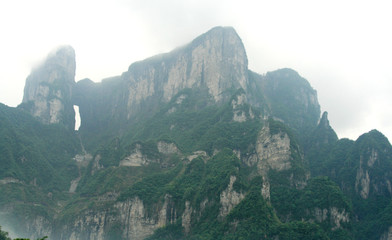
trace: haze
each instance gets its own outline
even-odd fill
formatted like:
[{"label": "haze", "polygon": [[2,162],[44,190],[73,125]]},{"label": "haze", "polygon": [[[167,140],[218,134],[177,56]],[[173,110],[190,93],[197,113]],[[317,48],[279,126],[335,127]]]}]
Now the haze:
[{"label": "haze", "polygon": [[189,42],[194,38],[215,26],[233,26],[243,40],[248,56],[250,69],[261,74],[281,68],[288,67],[293,69],[309,81],[318,92],[319,101],[323,111],[328,111],[330,122],[340,138],[345,137],[355,139],[361,134],[376,128],[392,140],[392,75],[391,70],[392,42],[390,1],[239,1],[229,0],[207,1],[203,0],[195,1],[174,0],[166,1],[151,0],[79,1],[22,0],[18,1],[0,1],[0,27],[1,31],[0,58],[0,102],[10,106],[17,106],[22,100],[25,81],[32,67],[40,62],[54,48],[65,43],[75,47],[77,64],[76,81],[87,77],[97,82],[104,78],[121,74],[132,63],[162,52],[166,52]]}]

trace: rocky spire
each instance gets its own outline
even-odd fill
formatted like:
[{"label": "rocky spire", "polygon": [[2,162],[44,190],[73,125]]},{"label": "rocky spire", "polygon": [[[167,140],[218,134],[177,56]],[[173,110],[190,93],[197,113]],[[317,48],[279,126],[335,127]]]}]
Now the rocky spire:
[{"label": "rocky spire", "polygon": [[325,144],[336,142],[338,139],[338,138],[335,132],[330,125],[328,118],[328,112],[325,111],[322,115],[319,124],[317,128],[318,136],[318,140],[321,144],[321,142]]},{"label": "rocky spire", "polygon": [[24,92],[23,100],[20,107],[28,111],[42,122],[46,124],[58,123],[62,123],[68,128],[73,129],[74,125],[74,112],[71,100],[72,88],[75,83],[75,70],[76,66],[74,49],[70,46],[62,46],[50,53],[44,62],[36,68],[32,70],[31,74],[27,77]]},{"label": "rocky spire", "polygon": [[330,127],[329,121],[328,118],[328,112],[327,111],[323,112],[323,113],[319,123],[319,127],[325,129],[329,129]]},{"label": "rocky spire", "polygon": [[307,152],[318,151],[323,148],[328,146],[338,141],[338,137],[337,135],[331,126],[330,126],[328,118],[328,113],[325,111],[322,115],[318,125],[312,132],[305,147]]}]

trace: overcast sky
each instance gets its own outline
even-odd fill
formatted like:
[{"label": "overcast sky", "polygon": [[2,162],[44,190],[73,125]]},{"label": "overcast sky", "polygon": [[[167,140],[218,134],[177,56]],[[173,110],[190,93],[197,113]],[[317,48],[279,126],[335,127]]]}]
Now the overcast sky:
[{"label": "overcast sky", "polygon": [[61,0],[5,0],[0,2],[0,102],[10,106],[17,106],[22,100],[25,81],[32,67],[44,59],[50,51],[60,45],[67,44],[72,45],[76,52],[76,81],[87,77],[95,81],[122,73],[134,62],[162,52],[167,52],[190,41],[215,26],[233,26],[243,41],[247,52],[250,69],[261,74],[281,68],[292,68],[309,81],[317,91],[322,111],[328,111],[330,122],[340,138],[347,137],[354,140],[361,134],[377,128],[392,140],[392,2],[387,0],[358,1],[340,0],[318,1],[290,0],[258,1],[236,0],[111,0],[103,1]]}]

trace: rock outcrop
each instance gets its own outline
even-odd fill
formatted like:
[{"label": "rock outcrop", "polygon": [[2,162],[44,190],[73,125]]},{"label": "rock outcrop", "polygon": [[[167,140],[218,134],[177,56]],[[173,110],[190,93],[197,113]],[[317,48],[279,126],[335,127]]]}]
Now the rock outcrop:
[{"label": "rock outcrop", "polygon": [[243,193],[235,191],[233,188],[233,185],[236,180],[236,176],[230,176],[230,181],[227,187],[220,195],[220,200],[221,206],[219,215],[220,217],[224,217],[228,215],[232,209],[242,201],[245,197]]},{"label": "rock outcrop", "polygon": [[64,124],[67,128],[72,129],[74,128],[75,121],[74,117],[75,115],[72,102],[71,103],[72,89],[75,83],[75,70],[76,66],[75,59],[75,53],[73,48],[69,46],[64,46],[57,49],[48,56],[44,63],[32,71],[26,80],[22,104],[19,106],[28,111],[42,122],[47,124],[58,123]]},{"label": "rock outcrop", "polygon": [[167,54],[159,55],[143,61],[132,64],[127,72],[122,75],[128,86],[128,100],[127,104],[128,114],[128,118],[132,117],[141,102],[153,96],[158,97],[163,101],[167,102],[182,89],[189,88],[202,88],[206,89],[214,101],[218,102],[229,97],[226,90],[242,88],[246,90],[248,85],[247,72],[247,66],[248,64],[245,49],[241,40],[233,28],[217,27],[200,36],[184,47],[175,50]]},{"label": "rock outcrop", "polygon": [[168,155],[169,154],[173,154],[180,153],[179,149],[177,147],[174,143],[170,143],[163,141],[159,141],[157,144],[158,152]]},{"label": "rock outcrop", "polygon": [[128,201],[114,203],[109,210],[99,211],[89,211],[82,214],[59,230],[59,238],[64,239],[79,240],[77,239],[98,240],[106,240],[109,232],[111,237],[117,236],[120,239],[131,239],[140,240],[152,235],[157,228],[162,227],[169,223],[173,223],[175,219],[175,210],[170,195],[166,195],[162,205],[156,206],[158,210],[151,215],[142,200],[137,197],[127,200]]},{"label": "rock outcrop", "polygon": [[389,230],[382,234],[382,236],[380,238],[380,240],[392,240],[392,226],[387,229]]},{"label": "rock outcrop", "polygon": [[[373,130],[368,133],[364,134],[357,139],[356,144],[356,149],[357,165],[358,163],[355,179],[355,191],[359,194],[362,199],[368,199],[370,195],[377,196],[375,195],[392,196],[392,187],[391,183],[392,179],[392,172],[389,170],[392,165],[392,155],[391,146],[387,139],[380,132]],[[382,176],[378,173],[382,170],[386,172]]]},{"label": "rock outcrop", "polygon": [[316,221],[320,223],[327,221],[331,224],[331,230],[333,231],[341,228],[343,223],[348,223],[350,220],[349,214],[343,209],[342,210],[335,207],[330,207],[329,209],[323,208],[325,209],[315,208],[314,208],[312,213]]},{"label": "rock outcrop", "polygon": [[[149,109],[148,114],[153,114],[157,112],[162,102],[169,102],[176,94],[185,89],[197,89],[205,94],[205,100],[215,104],[231,98],[231,91],[242,88],[246,91],[248,87],[248,62],[244,45],[234,29],[230,27],[216,27],[186,45],[171,52],[155,56],[132,64],[127,71],[120,76],[103,80],[101,83],[94,83],[88,80],[81,81],[76,84],[73,97],[75,104],[79,106],[80,115],[82,119],[81,131],[97,131],[95,128],[104,129],[116,122],[118,126],[134,121],[142,111],[146,114],[145,110]],[[179,96],[175,103],[180,104],[184,97]],[[177,108],[171,108],[168,113],[174,112]],[[106,116],[103,117],[98,113],[102,113]]]},{"label": "rock outcrop", "polygon": [[148,165],[152,160],[149,159],[146,155],[142,153],[142,148],[140,144],[136,144],[134,149],[132,150],[131,154],[126,157],[122,160],[121,160],[119,165],[122,166],[139,166]]},{"label": "rock outcrop", "polygon": [[290,157],[291,157],[290,140],[289,136],[284,132],[280,132],[276,134],[271,134],[270,129],[267,125],[260,132],[257,140],[256,147],[257,156],[259,160],[258,163],[258,169],[262,176],[266,176],[268,170],[273,169],[271,170],[281,171],[290,169],[292,164]]},{"label": "rock outcrop", "polygon": [[[320,119],[320,107],[317,100],[317,93],[304,78],[292,69],[282,69],[262,75],[251,72],[248,68],[247,56],[242,41],[232,27],[218,27],[210,30],[183,47],[134,63],[122,75],[104,79],[98,83],[85,79],[75,83],[75,53],[71,47],[62,47],[50,55],[46,61],[27,78],[23,102],[20,106],[46,124],[61,124],[70,129],[74,128],[74,105],[78,105],[82,121],[79,134],[91,156],[82,148],[83,154],[72,153],[67,159],[73,175],[65,180],[64,188],[55,192],[41,187],[33,175],[29,180],[13,177],[13,168],[0,178],[0,187],[7,188],[18,184],[33,187],[39,192],[44,189],[43,199],[50,198],[47,204],[51,210],[48,220],[39,216],[29,226],[28,231],[61,239],[141,239],[173,230],[185,238],[200,237],[200,230],[207,238],[210,224],[225,224],[247,201],[247,194],[257,192],[257,201],[272,207],[268,217],[280,220],[275,227],[293,228],[319,225],[327,234],[337,230],[348,231],[356,217],[343,195],[356,197],[355,201],[372,201],[374,196],[389,199],[392,195],[392,149],[388,141],[374,131],[350,143],[340,141],[330,125],[326,111]],[[221,236],[233,233],[252,220],[253,211],[227,224]],[[382,239],[389,239],[392,231],[387,224],[383,230]],[[23,164],[26,156],[6,152],[12,147],[2,147],[9,156],[15,155]],[[332,181],[342,185],[325,189],[321,188]],[[66,143],[58,148],[59,155],[67,150]],[[36,205],[24,199],[22,204]],[[318,178],[327,175],[331,180]],[[312,180],[314,188],[309,191]],[[56,163],[63,160],[60,156]]]}]

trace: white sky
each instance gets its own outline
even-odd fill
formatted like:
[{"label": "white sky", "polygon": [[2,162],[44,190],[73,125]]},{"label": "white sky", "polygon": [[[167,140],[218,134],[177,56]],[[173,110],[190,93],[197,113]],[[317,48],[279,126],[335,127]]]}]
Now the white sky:
[{"label": "white sky", "polygon": [[77,65],[76,81],[87,77],[97,82],[103,78],[118,75],[125,71],[131,63],[159,53],[166,52],[189,42],[194,38],[215,26],[233,26],[241,37],[247,51],[250,69],[261,74],[281,68],[287,67],[292,68],[309,81],[318,92],[319,101],[323,111],[328,111],[331,124],[340,137],[355,139],[361,134],[376,128],[392,140],[392,1],[374,0],[370,1],[331,0],[327,1],[311,0],[276,0],[272,1],[224,0],[109,0],[105,1],[95,0],[1,0],[0,5],[0,102],[10,106],[17,106],[22,100],[25,80],[33,66],[46,57],[51,50],[62,44],[69,44],[75,48]]}]

